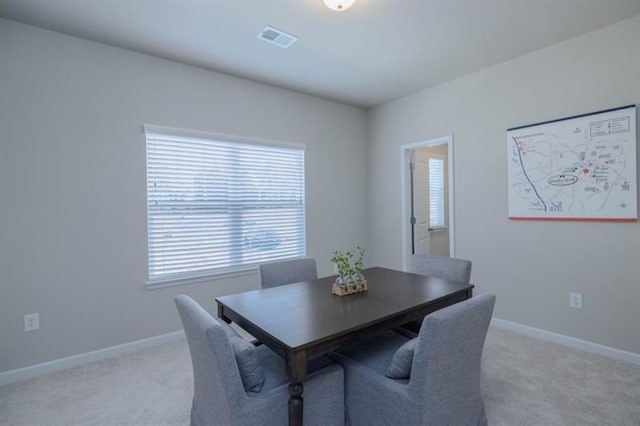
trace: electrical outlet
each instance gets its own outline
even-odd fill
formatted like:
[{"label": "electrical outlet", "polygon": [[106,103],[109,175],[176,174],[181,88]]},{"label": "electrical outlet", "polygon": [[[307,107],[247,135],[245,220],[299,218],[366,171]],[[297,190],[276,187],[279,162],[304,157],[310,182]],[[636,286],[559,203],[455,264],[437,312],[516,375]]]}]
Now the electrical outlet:
[{"label": "electrical outlet", "polygon": [[569,306],[573,308],[580,309],[582,309],[582,293],[576,293],[573,292],[569,293]]},{"label": "electrical outlet", "polygon": [[40,329],[39,328],[39,314],[37,313],[34,313],[30,314],[24,315],[24,331],[26,332],[36,330]]}]

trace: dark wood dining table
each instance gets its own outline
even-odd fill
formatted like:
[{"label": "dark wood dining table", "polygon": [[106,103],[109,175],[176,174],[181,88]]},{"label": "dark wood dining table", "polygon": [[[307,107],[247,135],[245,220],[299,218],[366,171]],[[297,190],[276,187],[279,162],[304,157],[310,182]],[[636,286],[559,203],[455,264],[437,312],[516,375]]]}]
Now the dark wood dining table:
[{"label": "dark wood dining table", "polygon": [[303,411],[303,382],[307,373],[307,361],[339,349],[348,344],[415,320],[420,320],[427,314],[471,297],[473,285],[378,267],[363,270],[368,286],[367,291],[346,296],[332,295],[331,288],[336,276],[218,297],[218,316],[228,322],[233,321],[286,360],[289,383],[289,425],[302,425]]}]

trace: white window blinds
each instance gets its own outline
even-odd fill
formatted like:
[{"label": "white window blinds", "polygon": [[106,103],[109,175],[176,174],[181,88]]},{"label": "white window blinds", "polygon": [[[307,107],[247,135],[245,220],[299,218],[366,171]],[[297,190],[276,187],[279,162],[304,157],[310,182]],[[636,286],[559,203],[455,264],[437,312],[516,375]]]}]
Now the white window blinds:
[{"label": "white window blinds", "polygon": [[430,228],[437,228],[445,226],[445,211],[444,188],[444,163],[443,159],[435,158],[429,158],[429,195],[430,217]]},{"label": "white window blinds", "polygon": [[260,262],[303,256],[305,252],[304,177],[304,151],[300,148],[286,148],[156,133],[147,130],[147,206],[149,283],[241,270]]}]

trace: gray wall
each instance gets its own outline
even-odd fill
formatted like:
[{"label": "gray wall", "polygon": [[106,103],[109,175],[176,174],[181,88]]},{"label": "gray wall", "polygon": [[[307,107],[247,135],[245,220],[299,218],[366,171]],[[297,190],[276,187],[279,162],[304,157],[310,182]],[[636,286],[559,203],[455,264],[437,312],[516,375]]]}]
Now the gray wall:
[{"label": "gray wall", "polygon": [[[637,46],[640,35],[640,17],[588,34],[384,105],[371,111],[369,151],[369,216],[371,232],[369,257],[370,263],[401,268],[400,187],[399,147],[404,144],[454,134],[456,255],[473,261],[472,279],[478,293],[493,292],[497,294],[496,317],[629,351],[640,353],[638,304],[640,300],[640,223],[533,222],[508,221],[507,214],[506,128],[630,104],[640,104],[640,57]],[[583,310],[576,310],[568,307],[569,291],[583,292]]]},{"label": "gray wall", "polygon": [[[145,141],[141,126],[145,123],[306,144],[307,236],[308,255],[316,257],[320,275],[333,273],[329,258],[333,250],[365,245],[366,229],[366,112],[360,109],[30,27],[0,19],[0,372],[165,333],[181,329],[172,299],[177,293],[188,293],[212,311],[215,296],[258,287],[256,274],[152,291],[143,289],[146,277]],[[41,330],[23,333],[23,314],[40,312]]]}]

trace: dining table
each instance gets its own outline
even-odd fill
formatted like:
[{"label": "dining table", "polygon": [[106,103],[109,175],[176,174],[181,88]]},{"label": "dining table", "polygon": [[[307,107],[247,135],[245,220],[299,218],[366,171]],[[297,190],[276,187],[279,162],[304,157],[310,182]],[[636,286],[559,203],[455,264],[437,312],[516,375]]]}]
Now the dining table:
[{"label": "dining table", "polygon": [[332,294],[332,285],[335,281],[335,276],[217,297],[218,317],[227,322],[234,322],[285,359],[289,384],[289,396],[288,405],[289,425],[303,425],[303,383],[307,373],[307,361],[339,349],[349,344],[423,318],[430,313],[472,297],[473,284],[453,281],[380,267],[371,267],[363,271],[367,284],[367,291],[343,296]]}]

